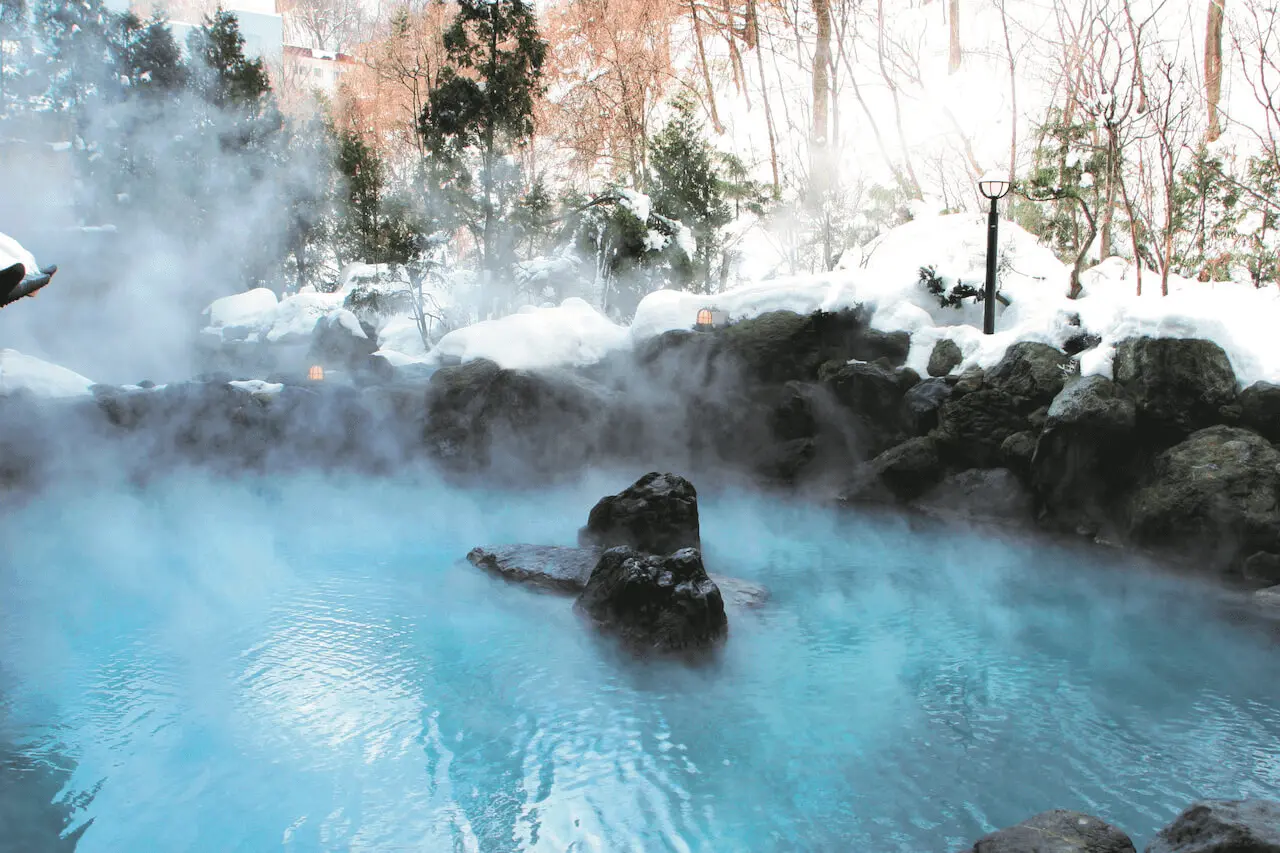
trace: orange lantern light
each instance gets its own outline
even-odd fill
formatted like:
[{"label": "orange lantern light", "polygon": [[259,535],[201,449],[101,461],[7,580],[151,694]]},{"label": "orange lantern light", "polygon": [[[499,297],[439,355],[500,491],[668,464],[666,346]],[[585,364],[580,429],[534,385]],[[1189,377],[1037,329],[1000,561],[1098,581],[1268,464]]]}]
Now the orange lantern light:
[{"label": "orange lantern light", "polygon": [[310,381],[322,381],[324,378],[324,370],[322,365],[314,365],[309,368],[308,377]]},{"label": "orange lantern light", "polygon": [[698,311],[696,319],[696,325],[700,328],[711,328],[714,324],[714,317],[711,308],[703,308]]}]

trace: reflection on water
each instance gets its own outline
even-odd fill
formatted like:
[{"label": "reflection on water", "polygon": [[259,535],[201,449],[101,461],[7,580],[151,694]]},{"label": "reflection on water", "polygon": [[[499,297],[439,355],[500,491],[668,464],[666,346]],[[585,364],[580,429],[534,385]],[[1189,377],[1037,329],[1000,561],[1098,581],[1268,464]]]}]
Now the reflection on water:
[{"label": "reflection on water", "polygon": [[704,538],[713,570],[765,583],[773,598],[760,612],[731,612],[731,638],[719,660],[702,668],[632,660],[584,630],[565,599],[506,585],[458,560],[475,543],[509,541],[571,542],[595,495],[624,486],[624,479],[538,496],[449,492],[438,486],[301,480],[282,483],[176,482],[136,494],[53,495],[0,520],[0,850],[59,850],[100,851],[566,851],[947,851],[1048,807],[1077,808],[1117,822],[1142,842],[1194,797],[1280,796],[1278,666],[1265,636],[1214,616],[1205,591],[1075,553],[739,497],[704,497]]}]

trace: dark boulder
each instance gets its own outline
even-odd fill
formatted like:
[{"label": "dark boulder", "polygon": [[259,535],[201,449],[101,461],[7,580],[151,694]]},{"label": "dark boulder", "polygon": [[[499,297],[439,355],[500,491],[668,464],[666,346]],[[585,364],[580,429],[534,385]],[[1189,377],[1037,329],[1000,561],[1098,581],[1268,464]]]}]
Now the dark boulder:
[{"label": "dark boulder", "polygon": [[770,424],[774,437],[780,441],[787,442],[799,439],[812,438],[818,431],[817,405],[815,397],[820,390],[814,386],[799,382],[788,382],[770,413]]},{"label": "dark boulder", "polygon": [[1145,853],[1280,853],[1280,803],[1261,800],[1223,801],[1206,800],[1195,803],[1186,809],[1147,846]]},{"label": "dark boulder", "polygon": [[717,585],[707,576],[698,549],[684,548],[666,557],[640,553],[630,548],[618,547],[605,550],[574,606],[602,629],[618,636],[631,648],[664,652],[705,648],[723,639],[728,628],[723,598]]},{"label": "dark boulder", "polygon": [[521,469],[552,476],[573,472],[596,457],[608,436],[613,395],[599,385],[566,370],[524,371],[503,369],[491,361],[479,360],[441,369],[431,375],[426,398],[427,419],[424,436],[429,450],[441,463],[463,470],[494,468],[497,461],[506,473]]},{"label": "dark boulder", "polygon": [[369,357],[379,349],[376,333],[371,329],[366,329],[352,312],[342,309],[320,318],[316,323],[312,337],[309,357],[313,361],[330,367],[361,368],[369,366]]},{"label": "dark boulder", "polygon": [[744,374],[752,381],[782,383],[791,380],[813,379],[820,365],[828,358],[822,332],[820,315],[803,315],[788,311],[774,311],[741,321],[727,328],[716,336],[722,340],[725,352],[735,358],[743,366]]},{"label": "dark boulder", "polygon": [[985,372],[982,368],[973,365],[957,376],[947,376],[948,381],[953,384],[953,395],[958,397],[981,390],[984,386]]},{"label": "dark boulder", "polygon": [[1136,544],[1165,549],[1219,570],[1238,565],[1244,555],[1280,548],[1280,451],[1254,432],[1237,428],[1220,426],[1200,430],[1156,458],[1152,475],[1129,502],[1129,534]]},{"label": "dark boulder", "polygon": [[958,468],[989,468],[1000,464],[1002,444],[1010,435],[1027,430],[1029,425],[1021,400],[1004,391],[992,388],[985,388],[958,398],[954,397],[940,408],[938,425],[935,435],[943,452],[944,460]]},{"label": "dark boulder", "polygon": [[985,373],[984,382],[986,387],[999,389],[1025,402],[1030,409],[1048,403],[1062,390],[1073,364],[1069,356],[1049,345],[1033,342],[1019,342],[1010,346],[999,363]]},{"label": "dark boulder", "polygon": [[687,480],[675,474],[651,472],[620,493],[602,498],[591,510],[587,525],[579,531],[579,543],[584,546],[616,547],[627,546],[645,553],[668,554],[682,548],[701,548],[697,495],[694,486]]},{"label": "dark boulder", "polygon": [[908,501],[921,495],[942,478],[943,470],[935,441],[929,437],[916,437],[889,449],[859,466],[855,471],[852,482],[846,487],[841,499],[846,502],[878,502],[895,500]]},{"label": "dark boulder", "polygon": [[902,402],[906,393],[919,377],[912,373],[892,370],[877,364],[856,362],[823,366],[822,385],[837,403],[856,418],[865,443],[872,453],[891,445],[901,437],[902,427],[901,420]]},{"label": "dark boulder", "polygon": [[1128,338],[1118,344],[1114,361],[1114,380],[1134,399],[1140,424],[1147,430],[1176,439],[1220,422],[1222,408],[1235,402],[1237,395],[1237,380],[1226,354],[1219,345],[1207,339]]},{"label": "dark boulder", "polygon": [[1259,551],[1246,558],[1242,565],[1242,572],[1245,579],[1251,581],[1265,583],[1269,585],[1280,584],[1280,554]]},{"label": "dark boulder", "polygon": [[1086,332],[1079,332],[1069,337],[1064,343],[1062,349],[1068,356],[1076,356],[1084,352],[1095,348],[1101,344],[1102,338],[1098,335]]},{"label": "dark boulder", "polygon": [[1264,382],[1257,382],[1247,388],[1240,394],[1239,403],[1241,411],[1239,420],[1241,425],[1254,430],[1271,441],[1280,443],[1280,385]]},{"label": "dark boulder", "polygon": [[902,418],[907,432],[918,436],[927,434],[938,425],[938,414],[941,406],[951,398],[954,387],[942,378],[931,378],[918,383],[905,393],[902,406]]},{"label": "dark boulder", "polygon": [[849,355],[854,359],[870,362],[885,360],[892,367],[900,367],[906,362],[910,348],[910,334],[904,331],[887,332],[868,328],[851,340]]},{"label": "dark boulder", "polygon": [[1132,482],[1137,461],[1136,409],[1134,403],[1110,380],[1100,376],[1073,378],[1050,406],[1029,467],[1030,481],[1051,526],[1062,529],[1095,532],[1111,523],[1115,508]]},{"label": "dark boulder", "polygon": [[963,360],[963,356],[959,347],[954,341],[944,338],[936,342],[930,356],[927,367],[927,374],[932,377],[942,377],[951,373]]},{"label": "dark boulder", "polygon": [[1015,826],[992,833],[978,840],[969,853],[1137,853],[1133,843],[1121,830],[1093,816],[1073,811],[1055,810],[1039,814]]},{"label": "dark boulder", "polygon": [[1013,472],[1005,468],[970,469],[948,475],[912,503],[916,508],[951,519],[1008,523],[1024,523],[1032,518],[1033,504],[1031,494]]},{"label": "dark boulder", "polygon": [[1032,460],[1034,456],[1038,440],[1038,433],[1032,430],[1025,430],[1011,434],[1000,446],[1000,457],[1002,465],[1015,473],[1024,481],[1028,481],[1030,477]]}]

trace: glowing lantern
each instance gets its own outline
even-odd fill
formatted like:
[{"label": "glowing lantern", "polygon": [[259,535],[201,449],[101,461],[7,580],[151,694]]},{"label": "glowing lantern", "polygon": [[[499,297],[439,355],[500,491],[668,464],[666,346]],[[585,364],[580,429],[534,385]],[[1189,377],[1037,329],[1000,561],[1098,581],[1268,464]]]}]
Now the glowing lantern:
[{"label": "glowing lantern", "polygon": [[320,365],[314,365],[310,367],[308,375],[309,380],[316,381],[322,381],[324,378],[324,368]]},{"label": "glowing lantern", "polygon": [[710,330],[727,324],[727,316],[725,312],[716,309],[712,307],[704,307],[697,312],[696,318],[695,329],[702,331]]}]

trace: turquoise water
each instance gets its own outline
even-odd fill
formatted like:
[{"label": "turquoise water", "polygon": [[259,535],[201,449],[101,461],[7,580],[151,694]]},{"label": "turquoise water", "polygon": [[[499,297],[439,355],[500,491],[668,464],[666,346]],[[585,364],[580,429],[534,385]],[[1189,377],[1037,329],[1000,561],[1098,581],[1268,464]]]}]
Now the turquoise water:
[{"label": "turquoise water", "polygon": [[730,611],[731,637],[718,662],[702,667],[627,659],[576,621],[568,600],[504,584],[458,561],[473,544],[518,541],[570,543],[595,497],[629,482],[612,478],[567,491],[521,495],[450,491],[441,486],[333,480],[159,483],[142,492],[52,493],[0,517],[0,850],[68,849],[91,853],[199,851],[956,851],[984,832],[1052,807],[1079,808],[1118,823],[1141,843],[1196,796],[1280,796],[1280,662],[1266,632],[1222,617],[1212,595],[1183,581],[1149,576],[1099,556],[745,497],[703,496],[704,538],[712,570],[763,582],[773,597],[759,612]]}]

